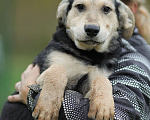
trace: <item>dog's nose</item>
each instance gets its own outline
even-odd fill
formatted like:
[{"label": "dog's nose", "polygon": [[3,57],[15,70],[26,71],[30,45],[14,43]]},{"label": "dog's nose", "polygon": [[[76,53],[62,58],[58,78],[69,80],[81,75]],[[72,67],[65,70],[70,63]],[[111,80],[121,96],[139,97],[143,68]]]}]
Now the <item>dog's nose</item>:
[{"label": "dog's nose", "polygon": [[91,37],[94,37],[99,33],[100,29],[98,26],[94,25],[85,25],[84,28],[87,35]]}]

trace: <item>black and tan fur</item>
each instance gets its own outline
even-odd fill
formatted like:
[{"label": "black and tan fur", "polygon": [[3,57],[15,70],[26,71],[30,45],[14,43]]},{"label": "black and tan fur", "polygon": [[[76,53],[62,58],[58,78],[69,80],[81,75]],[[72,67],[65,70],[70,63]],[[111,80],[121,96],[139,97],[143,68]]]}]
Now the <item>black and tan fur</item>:
[{"label": "black and tan fur", "polygon": [[70,89],[75,90],[83,94],[84,97],[88,97],[90,100],[90,107],[88,116],[92,118],[95,116],[96,120],[113,118],[114,114],[114,103],[112,93],[112,88],[111,84],[107,78],[112,74],[115,65],[119,56],[121,40],[122,37],[127,39],[131,37],[133,31],[134,25],[134,18],[132,13],[128,7],[118,0],[62,0],[58,8],[57,14],[58,22],[58,26],[57,30],[48,46],[36,57],[34,63],[39,65],[41,70],[41,74],[37,80],[37,83],[42,86],[42,91],[35,109],[32,116],[40,116],[37,118],[42,119],[50,120],[58,119],[59,110],[63,100],[63,96],[65,89]]}]

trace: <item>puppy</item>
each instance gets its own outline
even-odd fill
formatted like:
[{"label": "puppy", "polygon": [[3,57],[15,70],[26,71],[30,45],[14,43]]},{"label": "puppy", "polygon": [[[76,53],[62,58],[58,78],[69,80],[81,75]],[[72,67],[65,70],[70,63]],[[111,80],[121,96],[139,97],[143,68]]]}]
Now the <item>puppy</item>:
[{"label": "puppy", "polygon": [[123,38],[127,39],[130,38],[133,32],[135,19],[133,15],[129,8],[119,0],[63,0],[58,7],[57,16],[58,22],[58,26],[57,30],[48,46],[38,55],[34,61],[34,63],[40,65],[41,75],[37,78],[37,83],[41,86],[42,90],[38,102],[32,116],[38,116],[38,120],[39,119],[53,120],[58,119],[59,112],[63,99],[64,91],[68,89],[75,90],[83,94],[83,96],[90,99],[90,106],[88,116],[91,118],[95,117],[98,120],[108,119],[113,119],[114,115],[114,102],[112,92],[112,88],[111,84],[107,78],[113,73],[115,65],[119,56],[121,40]]}]

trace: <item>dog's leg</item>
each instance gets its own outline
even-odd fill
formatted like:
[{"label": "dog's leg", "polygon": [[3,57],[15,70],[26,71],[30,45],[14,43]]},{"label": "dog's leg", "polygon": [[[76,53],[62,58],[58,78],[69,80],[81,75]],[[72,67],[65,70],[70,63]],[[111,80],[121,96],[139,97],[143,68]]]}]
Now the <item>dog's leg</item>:
[{"label": "dog's leg", "polygon": [[57,120],[59,115],[59,111],[62,103],[63,101],[63,96],[65,88],[67,83],[67,79],[66,74],[64,68],[59,65],[55,64],[54,64],[40,75],[37,81],[38,82],[40,82],[42,79],[44,82],[41,93],[38,100],[37,104],[33,113],[33,117],[38,116],[38,119],[41,120]]},{"label": "dog's leg", "polygon": [[105,77],[100,76],[98,77],[97,77],[93,80],[91,84],[90,97],[90,106],[88,116],[91,118],[95,118],[97,120],[109,120],[111,117],[111,120],[115,119],[114,118],[114,102],[112,92],[112,86],[109,80]]}]

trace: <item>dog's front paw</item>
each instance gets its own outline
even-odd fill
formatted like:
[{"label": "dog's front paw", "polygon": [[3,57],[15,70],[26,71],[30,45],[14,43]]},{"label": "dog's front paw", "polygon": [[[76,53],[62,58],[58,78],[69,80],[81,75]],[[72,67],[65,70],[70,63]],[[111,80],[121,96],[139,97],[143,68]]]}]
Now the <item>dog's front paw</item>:
[{"label": "dog's front paw", "polygon": [[98,120],[109,120],[109,119],[113,120],[114,118],[114,102],[112,92],[112,88],[111,84],[107,78],[103,77],[98,77],[93,81],[92,86],[90,100],[90,106],[89,110],[88,117],[91,118]]},{"label": "dog's front paw", "polygon": [[41,94],[38,101],[36,106],[32,115],[34,119],[35,118],[38,118],[38,120],[57,120],[59,115],[59,111],[62,103],[63,98],[59,98],[56,96],[48,96],[45,94],[41,93]]},{"label": "dog's front paw", "polygon": [[89,112],[88,114],[89,118],[95,118],[97,120],[109,120],[109,119],[113,120],[114,118],[114,102],[112,98],[105,96],[100,96],[102,97],[91,98],[90,103],[90,107]]},{"label": "dog's front paw", "polygon": [[33,113],[33,117],[35,118],[38,117],[38,120],[56,120],[58,119],[59,113],[60,108],[63,101],[63,96],[65,88],[67,83],[67,79],[64,68],[62,66],[55,64],[52,65],[52,66],[42,73],[42,74],[39,78],[39,79],[45,81],[41,84],[43,84],[42,90],[38,100],[37,104]]}]

